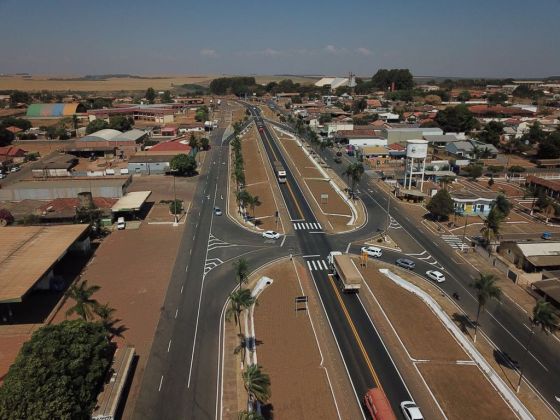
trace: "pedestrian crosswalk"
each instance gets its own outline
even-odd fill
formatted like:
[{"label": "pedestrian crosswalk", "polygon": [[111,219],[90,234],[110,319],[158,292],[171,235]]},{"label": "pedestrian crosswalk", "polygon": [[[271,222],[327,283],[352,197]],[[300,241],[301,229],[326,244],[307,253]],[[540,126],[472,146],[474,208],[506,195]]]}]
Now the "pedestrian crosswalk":
[{"label": "pedestrian crosswalk", "polygon": [[294,229],[297,230],[321,230],[322,228],[321,224],[316,222],[311,223],[305,222],[294,222]]},{"label": "pedestrian crosswalk", "polygon": [[451,234],[452,235],[441,235],[441,238],[449,245],[453,248],[460,250],[463,249],[464,246],[461,238],[460,238],[455,235]]},{"label": "pedestrian crosswalk", "polygon": [[329,269],[328,266],[327,262],[324,260],[307,260],[307,265],[310,271],[325,271]]}]

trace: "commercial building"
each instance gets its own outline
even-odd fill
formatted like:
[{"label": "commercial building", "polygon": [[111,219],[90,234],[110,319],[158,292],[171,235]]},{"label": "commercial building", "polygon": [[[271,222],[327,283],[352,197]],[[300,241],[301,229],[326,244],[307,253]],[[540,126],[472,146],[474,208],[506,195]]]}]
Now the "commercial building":
[{"label": "commercial building", "polygon": [[110,158],[115,156],[124,157],[133,155],[137,151],[141,150],[144,142],[149,136],[149,132],[142,130],[134,129],[124,132],[112,129],[103,129],[85,136],[66,146],[64,150],[69,153],[79,156],[85,156],[98,155]]},{"label": "commercial building", "polygon": [[495,146],[477,141],[472,139],[470,140],[464,140],[447,143],[445,147],[446,152],[450,155],[460,159],[474,159],[478,158],[495,159],[499,153]]},{"label": "commercial building", "polygon": [[493,204],[497,196],[497,193],[480,191],[473,192],[465,190],[455,191],[450,194],[454,204],[454,209],[456,213],[464,215],[487,215],[490,211]]},{"label": "commercial building", "polygon": [[32,170],[32,174],[33,178],[42,178],[44,179],[56,177],[68,177],[72,175],[72,170],[78,163],[78,159],[72,155],[64,154],[60,154],[43,160],[38,164],[35,165]]},{"label": "commercial building", "polygon": [[498,249],[498,253],[511,263],[529,273],[546,270],[556,270],[560,269],[560,242],[548,241],[533,241],[529,242],[507,241],[502,241]]},{"label": "commercial building", "polygon": [[425,135],[442,135],[443,131],[439,128],[435,127],[393,127],[389,128],[383,128],[381,131],[382,136],[386,138],[389,144],[398,143],[402,143],[408,140],[418,139],[422,139]]},{"label": "commercial building", "polygon": [[130,173],[143,174],[163,174],[170,171],[170,162],[176,154],[166,154],[162,155],[158,154],[150,154],[144,153],[142,154],[137,154],[129,159],[128,164],[128,169]]},{"label": "commercial building", "polygon": [[73,177],[62,179],[30,180],[26,180],[4,186],[0,190],[0,201],[19,201],[28,199],[33,200],[52,200],[58,198],[76,198],[80,192],[91,192],[94,197],[103,197],[118,198],[123,196],[126,192],[128,187],[132,181],[132,176],[114,176],[109,178],[105,177]]},{"label": "commercial building", "polygon": [[119,115],[129,117],[134,120],[147,121],[159,124],[173,123],[175,115],[184,113],[190,108],[195,108],[199,105],[190,105],[178,103],[171,104],[137,105],[127,105],[120,107],[89,110],[87,113],[90,121],[97,119],[103,119],[107,120],[112,116]]}]

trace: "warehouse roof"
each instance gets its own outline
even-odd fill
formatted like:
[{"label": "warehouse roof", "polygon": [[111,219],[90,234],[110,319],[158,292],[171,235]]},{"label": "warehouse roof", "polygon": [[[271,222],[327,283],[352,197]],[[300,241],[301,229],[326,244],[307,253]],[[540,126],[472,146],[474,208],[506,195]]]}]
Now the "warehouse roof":
[{"label": "warehouse roof", "polygon": [[151,191],[139,191],[135,192],[130,192],[125,195],[118,200],[112,207],[112,212],[139,211],[142,206],[151,194]]},{"label": "warehouse roof", "polygon": [[103,129],[85,136],[80,139],[80,141],[108,141],[122,135],[123,133],[117,130],[111,129]]},{"label": "warehouse roof", "polygon": [[0,239],[0,303],[20,302],[25,294],[50,270],[52,266],[64,256],[70,246],[80,238],[87,230],[90,225],[84,224],[76,224],[72,225],[15,227],[4,227]]},{"label": "warehouse roof", "polygon": [[147,135],[147,132],[143,130],[136,129],[132,129],[114,137],[109,140],[116,141],[127,141],[136,142],[143,138],[143,137]]},{"label": "warehouse roof", "polygon": [[152,154],[136,154],[130,158],[128,162],[129,164],[134,163],[150,163],[165,162],[169,162],[173,159],[174,155],[172,154],[166,154],[162,155],[158,154],[150,155]]},{"label": "warehouse roof", "polygon": [[77,113],[85,113],[86,109],[84,105],[80,103],[47,103],[45,104],[30,104],[27,110],[26,116],[38,118],[43,117],[58,117],[71,116]]}]

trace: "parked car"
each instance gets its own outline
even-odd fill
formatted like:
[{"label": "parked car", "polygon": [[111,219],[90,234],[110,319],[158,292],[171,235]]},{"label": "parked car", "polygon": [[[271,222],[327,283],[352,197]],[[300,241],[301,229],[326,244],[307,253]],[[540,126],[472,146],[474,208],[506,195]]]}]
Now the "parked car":
[{"label": "parked car", "polygon": [[435,270],[431,270],[426,272],[427,277],[433,280],[438,283],[441,283],[445,281],[445,276],[440,272]]},{"label": "parked car", "polygon": [[542,239],[547,240],[551,240],[552,238],[552,234],[549,232],[543,232],[542,237],[541,235]]},{"label": "parked car", "polygon": [[117,220],[117,228],[118,230],[122,230],[126,228],[126,223],[124,217],[119,217]]},{"label": "parked car", "polygon": [[7,176],[5,174],[0,172],[0,179],[3,179]]},{"label": "parked car", "polygon": [[223,214],[221,209],[218,207],[214,207],[214,214],[217,216],[221,216]]},{"label": "parked car", "polygon": [[423,420],[423,417],[420,410],[416,404],[412,401],[403,401],[400,405],[405,419],[410,420]]},{"label": "parked car", "polygon": [[382,249],[377,247],[371,246],[366,246],[368,247],[363,247],[361,248],[361,252],[367,254],[368,256],[378,258],[382,256]]},{"label": "parked car", "polygon": [[13,166],[10,171],[10,172],[15,173],[13,172],[17,172],[21,170],[21,167],[17,166]]},{"label": "parked car", "polygon": [[400,258],[396,260],[396,265],[406,269],[412,270],[415,268],[415,264],[412,260],[403,258]]},{"label": "parked car", "polygon": [[269,230],[270,231],[267,231],[263,232],[262,236],[265,238],[270,239],[275,239],[275,240],[280,238],[281,234],[280,234],[277,232]]}]

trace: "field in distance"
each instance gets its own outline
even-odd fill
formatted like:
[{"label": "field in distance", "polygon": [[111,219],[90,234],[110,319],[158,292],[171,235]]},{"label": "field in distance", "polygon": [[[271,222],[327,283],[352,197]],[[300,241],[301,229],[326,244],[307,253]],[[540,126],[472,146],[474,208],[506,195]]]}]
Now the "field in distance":
[{"label": "field in distance", "polygon": [[[152,75],[141,76],[136,75],[101,78],[89,78],[73,75],[36,75],[30,76],[12,75],[0,75],[0,90],[42,91],[40,90],[55,91],[98,92],[141,91],[151,87],[157,90],[166,90],[186,84],[196,84],[204,86],[208,86],[211,80],[218,77],[231,77],[231,75]],[[254,76],[258,83],[265,84],[271,81],[277,81],[285,79],[290,79],[295,83],[308,84],[313,83],[319,78],[296,76]]]}]

